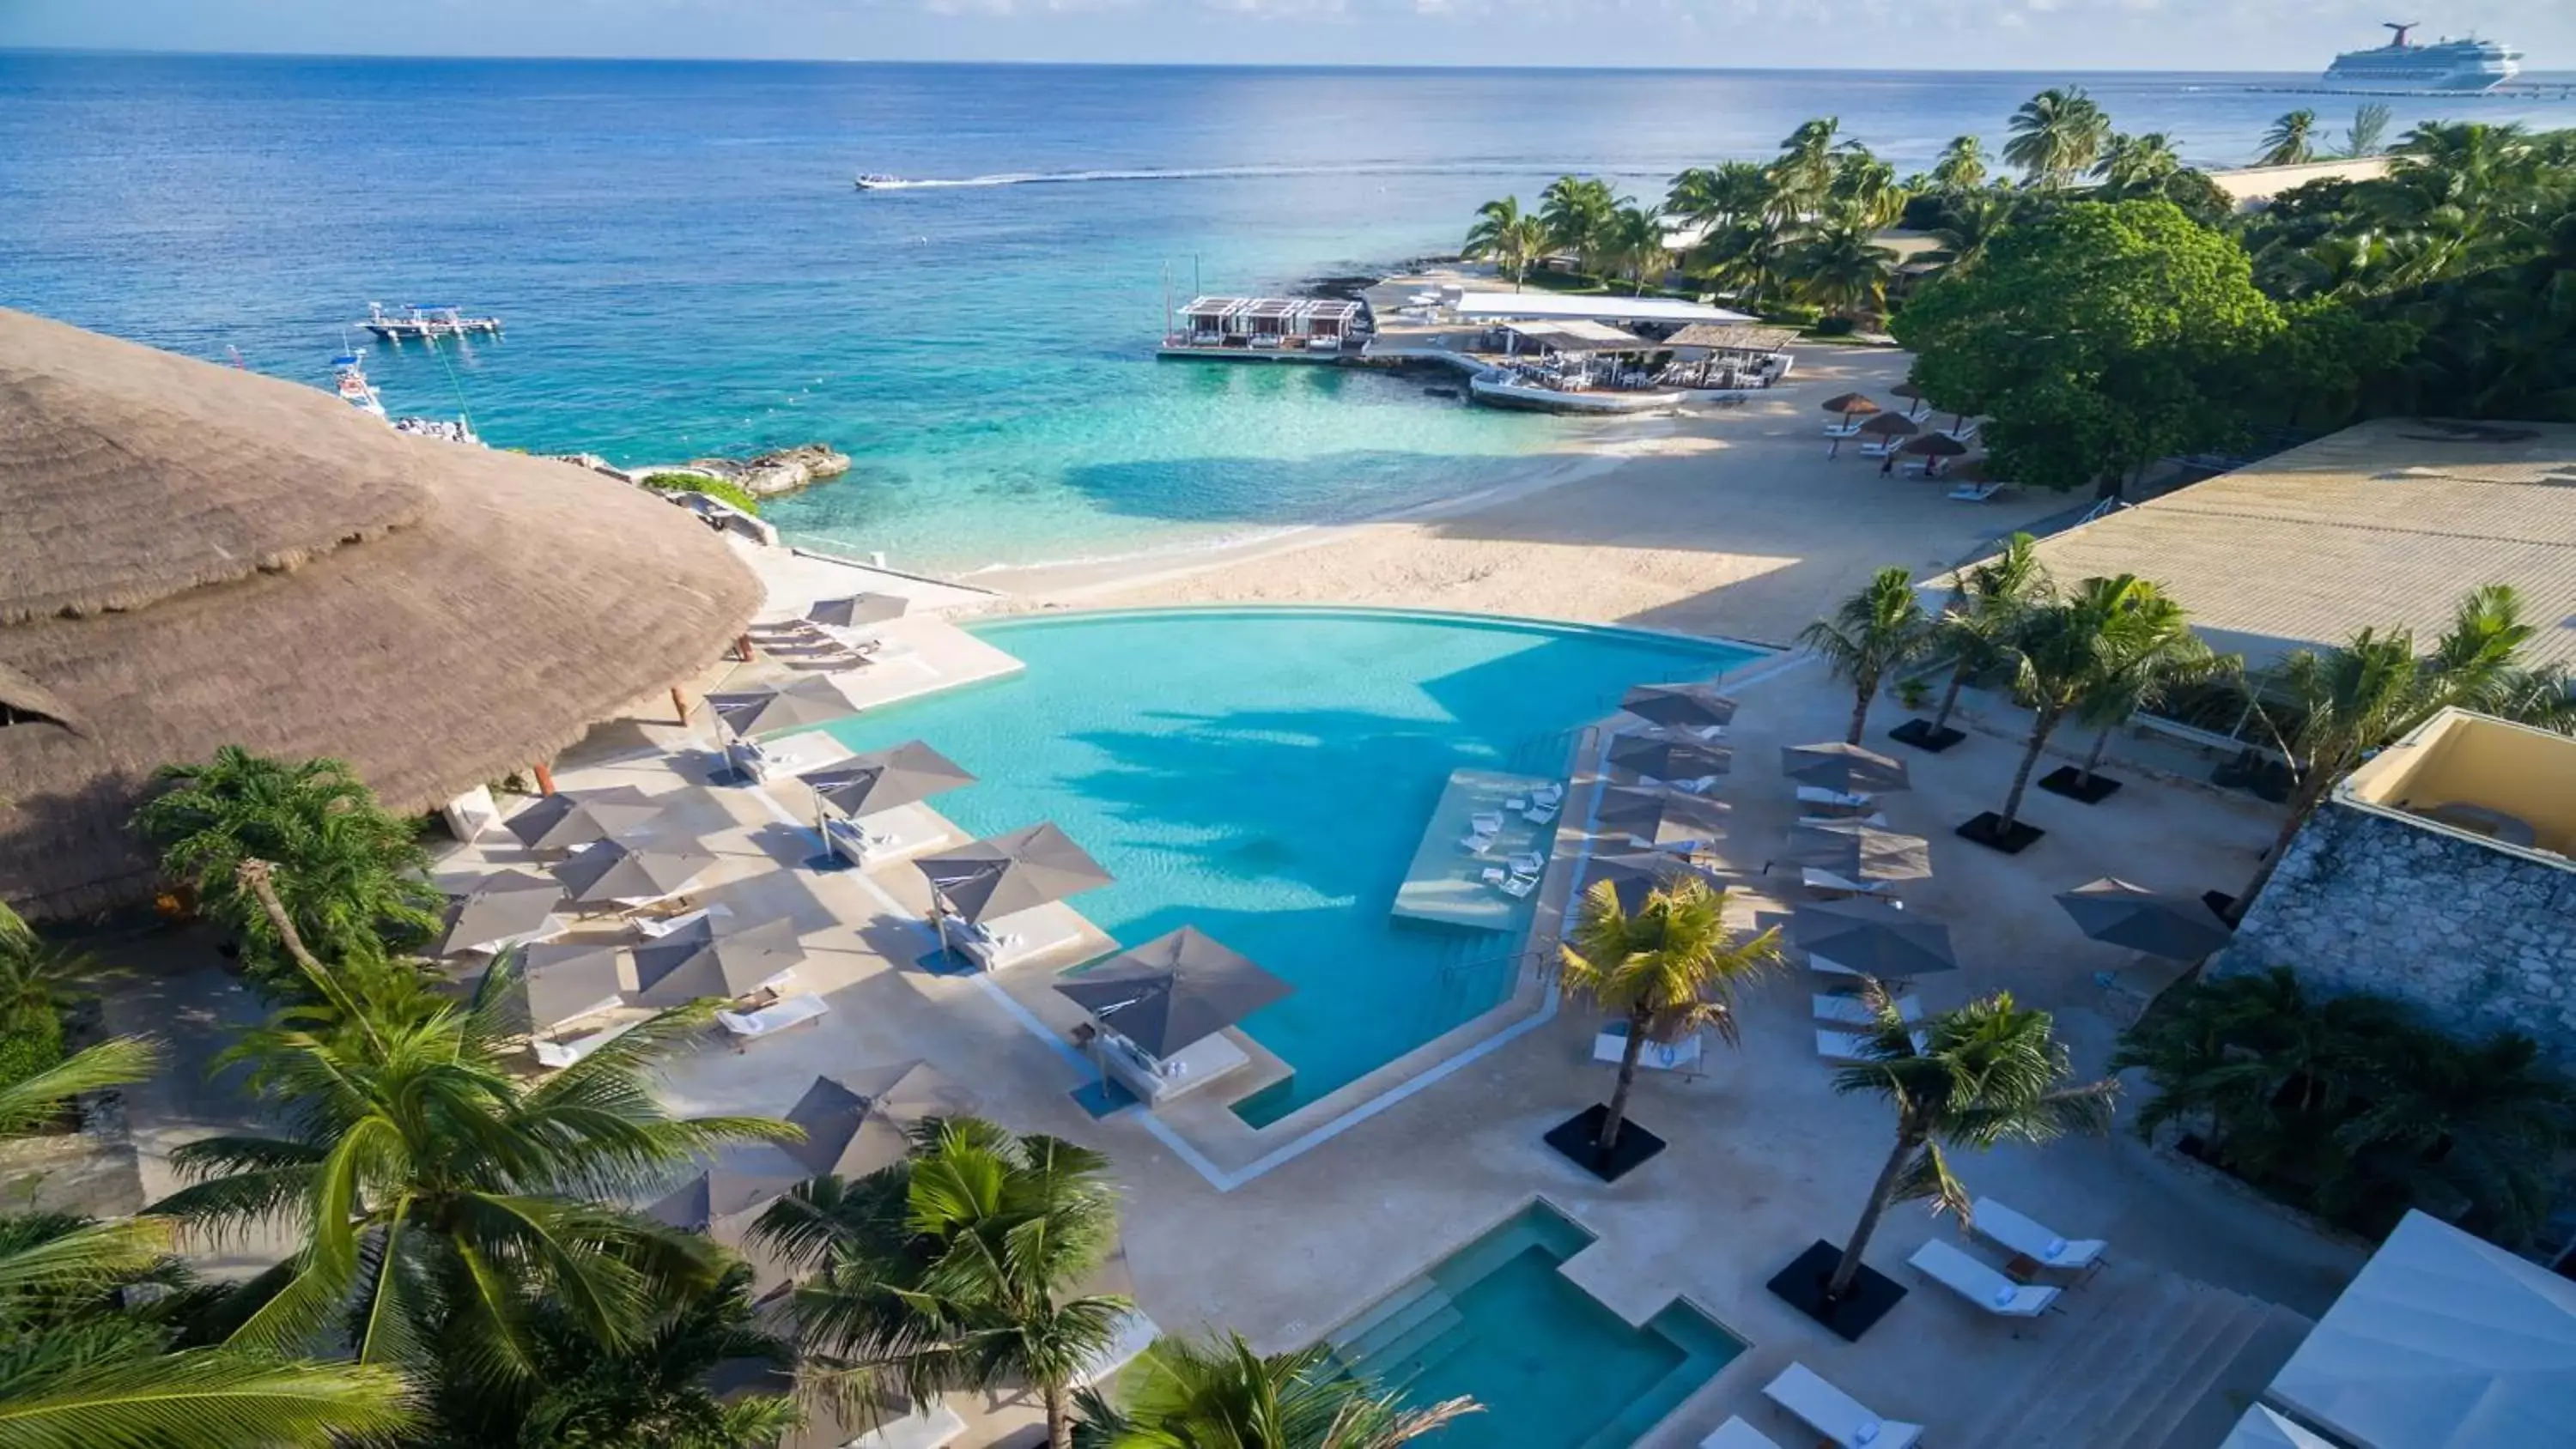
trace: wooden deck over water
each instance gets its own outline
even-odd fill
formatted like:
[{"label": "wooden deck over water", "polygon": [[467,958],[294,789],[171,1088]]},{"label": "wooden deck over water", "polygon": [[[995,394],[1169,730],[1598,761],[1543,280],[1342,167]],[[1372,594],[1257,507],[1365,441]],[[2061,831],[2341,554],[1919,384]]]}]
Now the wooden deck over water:
[{"label": "wooden deck over water", "polygon": [[[1453,772],[1398,891],[1392,912],[1397,916],[1494,931],[1512,930],[1527,914],[1531,898],[1515,898],[1480,877],[1483,870],[1503,866],[1513,855],[1526,852],[1547,856],[1555,826],[1532,823],[1505,803],[1518,798],[1526,808],[1530,792],[1551,782],[1547,778],[1461,768]],[[1503,814],[1504,826],[1488,849],[1476,854],[1460,844],[1469,832],[1471,815],[1487,811]]]}]

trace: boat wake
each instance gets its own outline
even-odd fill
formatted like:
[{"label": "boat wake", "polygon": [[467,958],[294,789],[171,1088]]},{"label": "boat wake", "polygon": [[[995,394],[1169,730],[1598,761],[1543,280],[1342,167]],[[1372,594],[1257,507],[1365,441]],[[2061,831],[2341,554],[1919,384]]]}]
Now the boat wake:
[{"label": "boat wake", "polygon": [[961,178],[912,179],[872,176],[863,179],[863,189],[874,191],[963,189],[1034,185],[1347,176],[1436,176],[1519,175],[1547,169],[1547,163],[1496,161],[1448,164],[1408,163],[1359,163],[1332,165],[1257,165],[1233,167],[1109,169],[1060,172],[1012,172]]}]

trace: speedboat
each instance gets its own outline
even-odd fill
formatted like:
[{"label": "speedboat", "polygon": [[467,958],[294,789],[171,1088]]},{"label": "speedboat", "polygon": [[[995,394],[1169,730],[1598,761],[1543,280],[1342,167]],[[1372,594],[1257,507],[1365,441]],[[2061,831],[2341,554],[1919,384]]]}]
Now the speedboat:
[{"label": "speedboat", "polygon": [[365,376],[360,359],[355,354],[344,354],[333,359],[335,374],[335,389],[341,398],[360,410],[383,420],[387,415],[376,390]]},{"label": "speedboat", "polygon": [[905,185],[903,178],[877,173],[863,173],[856,178],[856,187],[860,190],[889,189]]}]

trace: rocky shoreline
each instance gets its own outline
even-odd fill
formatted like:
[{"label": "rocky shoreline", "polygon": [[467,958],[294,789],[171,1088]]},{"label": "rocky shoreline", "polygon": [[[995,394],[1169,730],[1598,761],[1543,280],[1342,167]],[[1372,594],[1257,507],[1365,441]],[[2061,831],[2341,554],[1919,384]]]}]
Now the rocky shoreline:
[{"label": "rocky shoreline", "polygon": [[651,474],[694,474],[733,483],[758,498],[770,498],[794,492],[850,471],[852,458],[826,444],[812,443],[760,454],[747,459],[701,458],[678,464],[621,468],[594,454],[557,455],[561,460],[634,483]]}]

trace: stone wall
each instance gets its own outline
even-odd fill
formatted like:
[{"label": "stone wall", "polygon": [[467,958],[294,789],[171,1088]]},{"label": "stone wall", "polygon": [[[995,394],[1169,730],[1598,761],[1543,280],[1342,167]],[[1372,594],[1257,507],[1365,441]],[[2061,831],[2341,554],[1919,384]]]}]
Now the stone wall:
[{"label": "stone wall", "polygon": [[2228,949],[2210,964],[2212,974],[2237,974],[2286,965],[2322,994],[2369,992],[2411,1002],[2439,1027],[2465,1037],[2512,1029],[2534,1038],[2560,1064],[2576,1068],[2576,872],[2364,810],[2329,802],[2303,828]]}]

